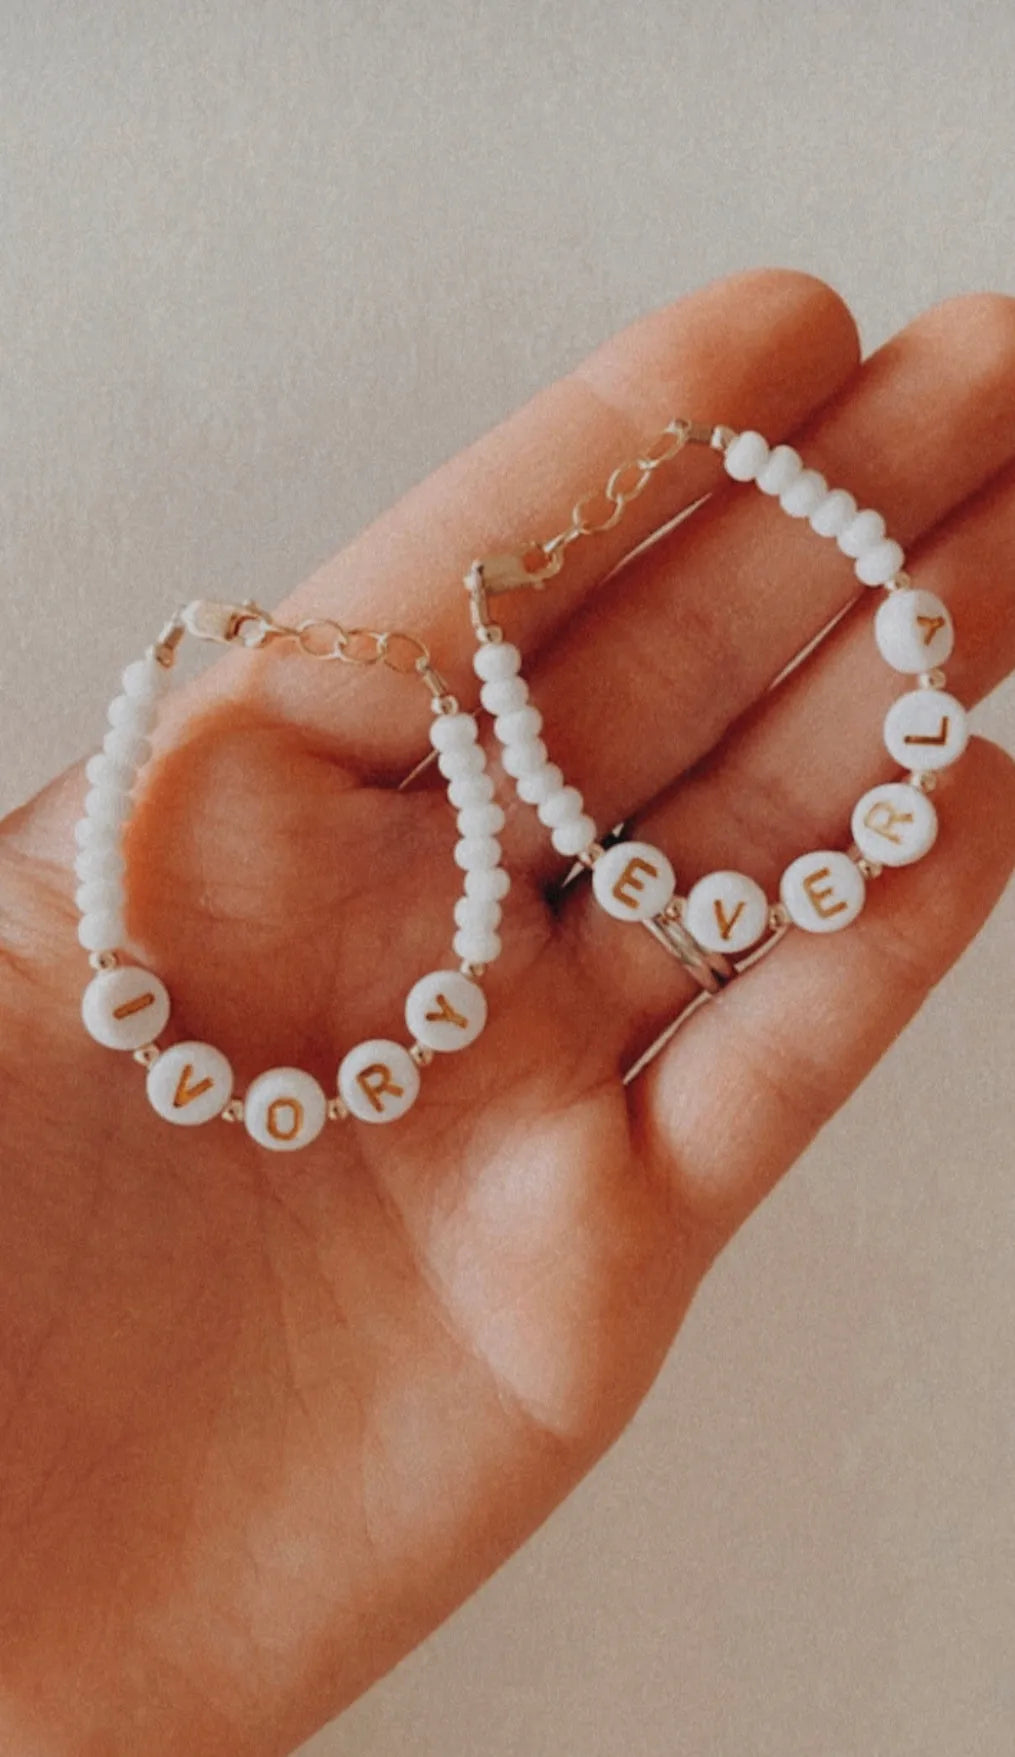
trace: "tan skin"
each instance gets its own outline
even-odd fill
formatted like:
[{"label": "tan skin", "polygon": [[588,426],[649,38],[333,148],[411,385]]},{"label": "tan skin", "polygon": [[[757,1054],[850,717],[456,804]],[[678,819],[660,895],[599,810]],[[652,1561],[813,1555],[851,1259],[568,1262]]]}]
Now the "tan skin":
[{"label": "tan skin", "polygon": [[[472,1051],[431,1068],[417,1109],[388,1130],[344,1124],[298,1156],[265,1155],[236,1126],[174,1131],[147,1108],[137,1067],[86,1039],[77,1012],[86,966],[75,941],[68,852],[82,784],[74,772],[6,822],[0,856],[4,1241],[0,1277],[0,1744],[26,1752],[267,1757],[290,1751],[418,1642],[527,1537],[613,1440],[645,1393],[711,1260],[885,1049],[991,909],[1015,853],[1015,784],[1007,757],[978,741],[939,794],[943,830],[931,861],[885,879],[854,928],[819,942],[798,934],[691,1021],[631,1087],[621,1074],[691,994],[681,974],[652,943],[557,889],[562,872],[526,807],[510,806],[505,957],[488,980],[492,1023]],[[424,630],[456,689],[471,700],[470,635],[458,577],[473,555],[552,533],[582,494],[678,411],[797,437],[814,466],[885,511],[921,576],[953,604],[961,643],[949,680],[969,700],[994,687],[1015,658],[1015,309],[1000,297],[958,301],[926,315],[860,370],[854,329],[841,301],[808,277],[774,272],[733,278],[643,321],[418,490],[306,585],[287,609]],[[315,666],[284,650],[237,655],[174,697],[129,842],[132,937],[175,996],[174,1029],[225,1048],[242,1083],[264,1066],[294,1062],[330,1081],[339,1052],[366,1035],[398,1035],[408,983],[446,959],[455,879],[447,803],[427,782],[399,795],[392,786],[425,748],[425,693],[404,680]],[[627,813],[676,857],[682,882],[720,864],[741,865],[771,887],[796,852],[840,842],[856,791],[885,773],[877,722],[898,685],[872,657],[865,597],[801,674],[761,700],[785,662],[853,593],[843,559],[746,491],[722,490],[692,522],[603,584],[623,553],[717,478],[712,458],[676,464],[612,537],[585,546],[550,593],[504,601],[504,625],[524,643],[552,748],[602,824]]]}]

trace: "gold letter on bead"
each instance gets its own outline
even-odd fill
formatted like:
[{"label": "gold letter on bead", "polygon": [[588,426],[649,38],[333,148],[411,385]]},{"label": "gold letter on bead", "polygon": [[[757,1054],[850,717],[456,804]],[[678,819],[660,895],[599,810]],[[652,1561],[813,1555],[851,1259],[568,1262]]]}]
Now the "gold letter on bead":
[{"label": "gold letter on bead", "polygon": [[[302,1104],[294,1097],[283,1096],[272,1101],[265,1114],[265,1126],[269,1134],[278,1141],[289,1141],[295,1138],[302,1128],[304,1119],[304,1110]],[[283,1127],[279,1120],[279,1112],[289,1111],[291,1127]]]},{"label": "gold letter on bead", "polygon": [[356,1076],[357,1082],[375,1111],[380,1114],[384,1107],[380,1096],[386,1091],[395,1097],[403,1096],[403,1088],[393,1081],[390,1068],[379,1062],[360,1070]]},{"label": "gold letter on bead", "polygon": [[899,812],[888,800],[879,799],[870,807],[863,819],[864,826],[897,845],[901,845],[903,838],[895,832],[895,825],[902,823],[913,823],[914,817],[912,812]]},{"label": "gold letter on bead", "polygon": [[637,895],[645,888],[637,874],[642,872],[653,878],[659,876],[659,869],[638,855],[628,861],[613,888],[613,896],[621,903],[633,909],[637,907]]},{"label": "gold letter on bead", "polygon": [[946,620],[943,616],[937,615],[930,616],[926,615],[919,615],[916,619],[918,625],[926,631],[924,637],[924,645],[929,646],[933,641],[938,631],[946,626]]},{"label": "gold letter on bead", "polygon": [[908,745],[935,746],[942,746],[947,743],[950,717],[943,714],[938,734],[930,735],[906,734],[903,741]]},{"label": "gold letter on bead", "polygon": [[802,881],[803,887],[816,913],[823,919],[828,919],[849,907],[845,901],[837,900],[828,907],[828,900],[835,897],[834,887],[829,886],[821,891],[815,889],[821,880],[830,876],[830,869],[826,866],[805,876]]},{"label": "gold letter on bead", "polygon": [[727,917],[721,898],[716,898],[714,902],[714,910],[721,937],[724,942],[728,940],[739,918],[746,906],[743,900],[738,903],[731,916]]},{"label": "gold letter on bead", "polygon": [[466,1029],[470,1021],[454,1008],[443,993],[436,995],[437,1011],[430,1011],[425,1014],[426,1020],[432,1022],[444,1021],[461,1029]]},{"label": "gold letter on bead", "polygon": [[156,996],[150,992],[145,992],[114,1009],[113,1017],[118,1020],[122,1020],[134,1015],[153,1004]]},{"label": "gold letter on bead", "polygon": [[188,1082],[195,1071],[192,1063],[186,1063],[182,1069],[173,1100],[173,1108],[183,1108],[209,1090],[215,1084],[211,1078],[207,1077],[193,1085]]}]

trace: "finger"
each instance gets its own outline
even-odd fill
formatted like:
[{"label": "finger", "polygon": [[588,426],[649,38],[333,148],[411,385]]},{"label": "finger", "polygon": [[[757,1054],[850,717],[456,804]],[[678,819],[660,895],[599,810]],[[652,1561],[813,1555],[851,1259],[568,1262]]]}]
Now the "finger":
[{"label": "finger", "polygon": [[1004,888],[1015,860],[1015,765],[999,748],[976,740],[965,759],[965,777],[944,823],[934,859],[894,873],[892,884],[876,886],[865,910],[849,930],[817,940],[798,931],[700,1011],[630,1090],[633,1123],[649,1161],[668,1173],[678,1206],[693,1225],[719,1249],[881,1057],[978,930]]},{"label": "finger", "polygon": [[[632,813],[711,748],[792,659],[864,589],[835,543],[823,539],[754,490],[727,483],[691,519],[587,596],[578,614],[528,669],[551,756],[581,790],[601,830]],[[826,411],[795,438],[807,463],[885,514],[890,528],[907,546],[990,479],[1015,453],[1015,300],[988,296],[954,300],[923,316],[873,357]],[[529,811],[517,812],[512,851],[518,859],[535,858],[544,876],[560,869],[543,832]]]},{"label": "finger", "polygon": [[[879,658],[873,635],[873,619],[882,595],[868,592],[816,653],[748,716],[708,760],[637,821],[637,836],[665,850],[677,868],[683,893],[706,872],[732,868],[752,875],[775,900],[781,873],[790,861],[810,849],[846,846],[852,807],[864,791],[891,771],[882,736],[884,715],[904,681]],[[948,669],[948,686],[972,706],[1015,666],[1015,470],[1013,466],[912,553],[913,578],[948,603],[956,624],[957,644]],[[609,1015],[618,1034],[620,1059],[625,1063],[650,1041],[694,990],[646,934],[627,931],[604,915],[582,887],[571,904],[582,959],[609,988]],[[948,815],[954,790],[965,787],[966,759],[945,774],[936,798],[941,817]],[[892,885],[897,875],[889,873],[878,883]]]},{"label": "finger", "polygon": [[[821,282],[800,273],[765,270],[735,276],[702,289],[624,329],[580,365],[419,486],[306,582],[281,608],[284,616],[337,615],[347,625],[408,628],[424,635],[437,665],[470,702],[476,693],[470,662],[474,648],[462,579],[472,559],[497,550],[519,550],[565,525],[574,502],[598,486],[614,467],[649,442],[674,413],[717,410],[730,420],[757,419],[780,435],[829,398],[855,368],[859,348],[853,321],[839,297]],[[399,697],[395,680],[328,666],[288,666],[279,652],[246,674],[267,711],[327,741],[340,740],[343,752],[374,774],[385,768],[399,775],[418,757],[426,723],[425,701]],[[615,532],[573,550],[565,578],[547,594],[526,593],[526,643],[531,649],[568,615],[590,585],[647,535],[702,493],[713,477],[709,455],[693,447],[674,468],[662,469]]]}]

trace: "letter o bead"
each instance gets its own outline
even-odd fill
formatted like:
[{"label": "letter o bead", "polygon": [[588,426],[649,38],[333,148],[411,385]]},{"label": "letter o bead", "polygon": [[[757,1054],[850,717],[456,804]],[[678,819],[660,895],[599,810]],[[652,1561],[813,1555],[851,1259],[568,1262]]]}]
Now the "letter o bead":
[{"label": "letter o bead", "polygon": [[938,828],[937,813],[931,800],[921,790],[902,782],[891,782],[877,786],[862,796],[854,809],[851,826],[854,839],[862,855],[873,862],[890,867],[901,867],[916,862],[930,850],[936,839]]},{"label": "letter o bead", "polygon": [[338,1087],[340,1096],[348,1111],[359,1120],[370,1123],[385,1123],[397,1120],[411,1108],[419,1094],[420,1081],[417,1067],[405,1047],[391,1040],[375,1039],[358,1044],[346,1055],[338,1069]]},{"label": "letter o bead", "polygon": [[226,1057],[211,1045],[196,1040],[175,1045],[163,1052],[148,1072],[146,1086],[148,1099],[158,1114],[175,1125],[192,1126],[207,1122],[219,1115],[229,1101],[233,1088],[233,1071]]},{"label": "letter o bead", "polygon": [[458,971],[434,971],[421,978],[408,993],[405,1006],[406,1025],[417,1042],[437,1052],[454,1052],[469,1046],[481,1033],[486,1023],[488,1010],[486,998],[479,985]]},{"label": "letter o bead", "polygon": [[259,1145],[275,1151],[293,1151],[309,1144],[319,1135],[326,1121],[327,1105],[324,1092],[319,1082],[306,1072],[296,1068],[280,1067],[267,1070],[253,1080],[244,1098],[244,1122],[248,1132]]},{"label": "letter o bead", "polygon": [[769,906],[765,891],[752,879],[736,871],[718,871],[705,876],[692,887],[684,907],[683,924],[694,940],[707,952],[734,954],[747,950],[763,937],[768,926]]},{"label": "letter o bead", "polygon": [[649,843],[631,841],[615,844],[604,852],[595,863],[592,874],[592,884],[595,897],[603,909],[614,918],[631,921],[644,921],[659,915],[673,897],[676,882],[673,867],[665,855]]},{"label": "letter o bead", "polygon": [[865,880],[857,865],[845,854],[835,851],[819,851],[799,857],[783,873],[780,888],[781,899],[793,923],[805,931],[821,934],[837,931],[849,925],[862,911],[866,894]]},{"label": "letter o bead", "polygon": [[131,1051],[153,1042],[165,1027],[171,1014],[169,994],[160,979],[139,966],[121,966],[111,970],[101,972],[86,986],[82,999],[82,1019],[89,1034],[99,1043],[108,1048]]}]

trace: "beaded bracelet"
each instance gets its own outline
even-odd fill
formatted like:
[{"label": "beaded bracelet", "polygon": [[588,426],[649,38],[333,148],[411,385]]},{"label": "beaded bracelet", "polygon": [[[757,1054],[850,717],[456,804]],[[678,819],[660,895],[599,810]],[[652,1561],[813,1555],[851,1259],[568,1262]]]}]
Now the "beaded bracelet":
[{"label": "beaded bracelet", "polygon": [[[887,536],[884,518],[829,484],[788,445],[770,446],[760,433],[705,426],[678,417],[645,454],[613,471],[602,496],[578,502],[566,531],[517,555],[496,555],[472,564],[465,581],[478,645],[474,660],[483,705],[493,716],[503,764],[523,801],[536,808],[556,850],[591,869],[593,895],[609,916],[640,923],[693,973],[703,989],[715,993],[735,973],[731,958],[757,949],[765,937],[791,924],[817,935],[837,931],[855,920],[865,903],[867,881],[924,857],[936,840],[937,816],[930,797],[938,771],[961,756],[968,739],[967,712],[945,688],[943,666],[954,646],[953,620],[941,598],[912,584],[901,547]],[[804,853],[785,869],[775,903],[751,877],[736,871],[715,871],[699,879],[686,897],[678,896],[674,868],[662,850],[642,841],[621,840],[605,846],[577,788],[567,784],[541,737],[542,719],[521,673],[522,655],[490,618],[489,598],[518,587],[543,587],[559,573],[571,544],[612,529],[659,469],[692,442],[720,452],[727,475],[737,483],[753,482],[794,518],[808,520],[815,533],[835,540],[864,586],[885,588],[886,595],[874,618],[875,641],[886,663],[917,683],[893,703],[883,725],[887,752],[908,772],[904,779],[881,783],[862,795],[851,816],[852,848]]]},{"label": "beaded bracelet", "polygon": [[[90,787],[76,832],[79,922],[78,936],[96,973],[83,993],[82,1014],[86,1029],[101,1045],[131,1053],[147,1072],[147,1096],[158,1114],[174,1124],[199,1125],[217,1117],[242,1123],[262,1147],[289,1152],[314,1140],[327,1120],[393,1121],[410,1109],[420,1090],[420,1071],[439,1053],[460,1051],[477,1038],[486,1024],[487,1004],[480,979],[502,950],[497,928],[510,880],[502,866],[498,834],[504,824],[472,714],[462,712],[432,664],[427,647],[413,635],[344,628],[332,620],[305,621],[289,628],[248,602],[240,607],[197,600],[178,612],[143,658],[128,665],[112,705],[102,750],[85,765]],[[309,657],[362,665],[382,663],[399,673],[420,676],[430,694],[434,716],[429,733],[458,823],[454,861],[464,872],[464,892],[455,905],[453,949],[460,965],[426,973],[411,987],[403,1009],[411,1043],[374,1038],[351,1047],[338,1067],[336,1096],[328,1097],[317,1080],[299,1068],[276,1067],[257,1075],[242,1098],[234,1095],[234,1073],[225,1055],[208,1043],[187,1041],[160,1048],[156,1041],[169,1023],[171,1004],[165,984],[145,966],[123,960],[125,862],[120,842],[132,811],[134,782],[152,752],[148,737],[183,634],[254,649],[287,638]]]}]

